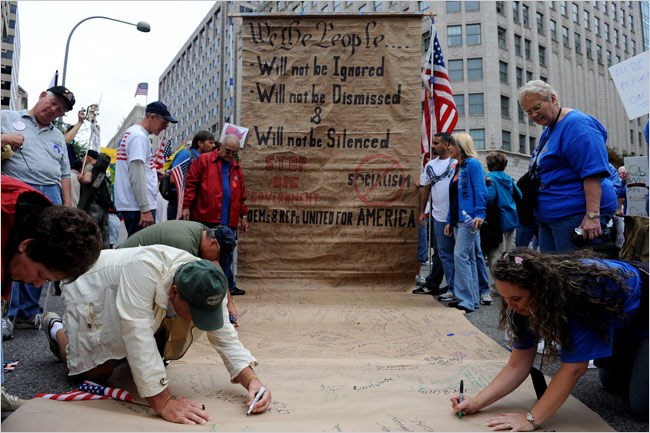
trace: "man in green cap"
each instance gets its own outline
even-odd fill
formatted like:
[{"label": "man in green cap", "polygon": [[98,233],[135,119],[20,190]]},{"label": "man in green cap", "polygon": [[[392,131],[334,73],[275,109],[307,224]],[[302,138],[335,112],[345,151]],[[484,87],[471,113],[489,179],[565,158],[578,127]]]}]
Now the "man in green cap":
[{"label": "man in green cap", "polygon": [[[173,247],[186,251],[195,256],[204,259],[219,262],[223,269],[222,264],[231,251],[235,244],[235,238],[227,239],[222,236],[218,229],[209,229],[203,224],[195,221],[177,220],[168,220],[145,228],[131,235],[118,248],[129,248],[159,244]],[[227,305],[229,314],[232,318],[231,322],[238,328],[237,320],[238,314],[231,293],[227,290]]]},{"label": "man in green cap", "polygon": [[[149,246],[103,251],[95,266],[75,281],[62,286],[66,328],[64,333],[61,319],[54,313],[47,313],[43,319],[43,324],[52,352],[67,364],[69,375],[83,375],[87,380],[102,381],[109,377],[118,361],[126,358],[139,393],[161,417],[169,421],[187,424],[204,424],[212,419],[200,404],[185,398],[173,399],[167,388],[168,381],[164,360],[180,359],[195,339],[195,328],[206,332],[208,340],[221,356],[233,383],[238,383],[248,390],[248,406],[263,385],[253,369],[258,363],[248,350],[243,347],[233,326],[224,316],[228,315],[226,304],[227,279],[217,264],[208,260],[202,260],[182,250],[162,245]],[[262,412],[268,409],[272,395],[268,388],[259,402],[254,405],[253,412]]]}]

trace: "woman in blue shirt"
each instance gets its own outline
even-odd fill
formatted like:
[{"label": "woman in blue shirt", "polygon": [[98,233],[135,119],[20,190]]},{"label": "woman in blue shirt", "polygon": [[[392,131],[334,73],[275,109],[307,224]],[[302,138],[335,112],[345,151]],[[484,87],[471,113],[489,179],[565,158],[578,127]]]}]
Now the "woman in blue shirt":
[{"label": "woman in blue shirt", "polygon": [[[444,233],[455,238],[454,257],[454,292],[458,301],[452,302],[448,305],[469,313],[480,307],[479,294],[479,279],[478,272],[483,272],[487,276],[487,269],[477,269],[476,251],[480,249],[480,241],[479,230],[485,218],[487,195],[484,170],[481,164],[478,160],[473,141],[470,135],[466,133],[456,133],[451,136],[449,150],[449,156],[458,161],[455,171],[449,186],[449,194],[450,206]],[[485,268],[484,260],[480,260],[478,265]]]},{"label": "woman in blue shirt", "polygon": [[508,363],[489,385],[476,397],[466,397],[460,404],[456,395],[451,398],[453,411],[471,414],[495,402],[515,390],[530,373],[536,356],[537,340],[543,338],[545,342],[544,358],[560,355],[562,363],[548,387],[527,414],[517,413],[505,414],[488,420],[486,425],[496,430],[532,431],[549,418],[565,401],[579,378],[586,372],[589,360],[594,359],[603,385],[608,391],[624,387],[634,415],[648,419],[648,294],[647,264],[590,258],[580,258],[579,253],[549,255],[525,248],[518,248],[503,255],[493,268],[497,287],[503,298],[499,324],[508,328],[514,336],[513,350]]},{"label": "woman in blue shirt", "polygon": [[607,132],[603,126],[594,118],[577,110],[560,106],[557,92],[544,81],[536,80],[527,82],[519,91],[519,103],[532,121],[546,127],[540,138],[540,142],[531,158],[530,170],[531,178],[540,179],[539,192],[535,215],[539,222],[539,244],[541,251],[567,251],[577,247],[569,240],[574,228],[582,227],[585,240],[598,239],[602,234],[601,222],[606,225],[612,217],[617,207],[616,193],[608,177],[608,159],[606,147]]}]

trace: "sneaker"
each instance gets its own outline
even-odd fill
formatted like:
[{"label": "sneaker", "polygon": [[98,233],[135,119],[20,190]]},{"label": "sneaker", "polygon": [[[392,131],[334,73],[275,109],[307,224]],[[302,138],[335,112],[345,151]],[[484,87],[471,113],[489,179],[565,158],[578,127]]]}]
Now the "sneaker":
[{"label": "sneaker", "polygon": [[52,338],[50,331],[54,323],[58,322],[61,323],[62,321],[59,315],[54,312],[47,312],[43,317],[43,331],[45,332],[49,345],[50,350],[57,358],[61,359],[58,341]]},{"label": "sneaker", "polygon": [[422,285],[426,284],[426,278],[419,274],[415,277],[415,281],[417,285],[418,284]]},{"label": "sneaker", "polygon": [[480,304],[485,305],[491,305],[493,302],[492,297],[491,297],[489,292],[485,292],[480,294]]},{"label": "sneaker", "polygon": [[243,295],[246,293],[245,290],[239,289],[236,287],[234,287],[230,289],[230,292],[232,296]]},{"label": "sneaker", "polygon": [[2,321],[2,340],[6,340],[13,339],[13,335],[14,325],[11,320],[6,317],[1,319]]},{"label": "sneaker", "polygon": [[456,299],[455,295],[449,291],[448,292],[440,296],[438,296],[438,300],[444,302],[448,302],[455,301]]},{"label": "sneaker", "polygon": [[413,294],[431,294],[432,292],[432,290],[431,290],[425,286],[422,286],[417,288],[412,291]]},{"label": "sneaker", "polygon": [[18,329],[41,329],[42,314],[35,314],[35,315],[25,318],[16,317],[14,321],[14,327]]},{"label": "sneaker", "polygon": [[17,397],[13,395],[8,393],[4,386],[2,386],[1,391],[1,412],[9,411],[13,411],[17,410],[20,406],[26,402],[26,400]]}]

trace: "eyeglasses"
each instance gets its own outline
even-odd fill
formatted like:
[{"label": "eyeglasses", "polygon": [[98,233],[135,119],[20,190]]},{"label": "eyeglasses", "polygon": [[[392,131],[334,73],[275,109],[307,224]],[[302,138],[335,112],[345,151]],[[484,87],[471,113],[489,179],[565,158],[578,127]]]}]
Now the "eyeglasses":
[{"label": "eyeglasses", "polygon": [[544,103],[548,101],[543,101],[534,107],[530,110],[527,110],[526,113],[529,117],[531,117],[537,114],[541,109]]},{"label": "eyeglasses", "polygon": [[226,155],[233,155],[233,156],[237,155],[239,151],[234,151],[224,148],[223,150]]}]

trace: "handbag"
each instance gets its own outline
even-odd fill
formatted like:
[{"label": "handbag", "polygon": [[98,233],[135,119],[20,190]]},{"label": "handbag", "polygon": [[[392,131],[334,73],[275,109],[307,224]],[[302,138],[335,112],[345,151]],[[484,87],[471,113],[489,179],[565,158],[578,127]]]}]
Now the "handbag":
[{"label": "handbag", "polygon": [[161,180],[159,186],[159,191],[162,197],[166,200],[173,203],[177,201],[177,194],[173,187],[170,176],[171,175],[170,171],[167,171]]}]

